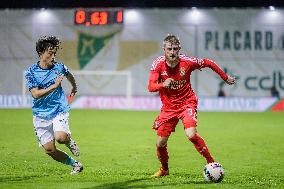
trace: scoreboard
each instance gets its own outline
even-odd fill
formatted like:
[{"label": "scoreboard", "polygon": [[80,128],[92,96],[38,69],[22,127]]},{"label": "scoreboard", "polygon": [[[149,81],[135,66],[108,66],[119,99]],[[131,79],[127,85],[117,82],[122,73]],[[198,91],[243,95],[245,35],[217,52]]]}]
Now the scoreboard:
[{"label": "scoreboard", "polygon": [[77,25],[93,26],[104,25],[110,25],[117,24],[122,25],[123,23],[123,10],[90,10],[78,9],[80,10],[75,10],[74,15],[74,24]]}]

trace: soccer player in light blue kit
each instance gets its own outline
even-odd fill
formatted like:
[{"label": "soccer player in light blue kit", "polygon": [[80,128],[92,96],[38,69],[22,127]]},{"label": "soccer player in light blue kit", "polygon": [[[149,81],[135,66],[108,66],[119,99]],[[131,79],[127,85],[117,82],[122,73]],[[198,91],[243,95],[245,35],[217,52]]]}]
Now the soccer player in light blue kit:
[{"label": "soccer player in light blue kit", "polygon": [[83,169],[83,165],[64,152],[56,148],[55,141],[61,144],[65,144],[75,156],[79,156],[80,152],[77,145],[71,137],[71,133],[69,128],[68,121],[70,107],[61,85],[64,75],[72,85],[71,96],[75,95],[77,91],[77,86],[74,77],[64,64],[56,62],[55,59],[56,53],[60,45],[60,40],[54,36],[45,37],[39,39],[36,44],[36,50],[39,56],[39,61],[29,67],[25,74],[27,86],[33,98],[33,104],[32,108],[34,129],[40,145],[44,148],[45,152],[55,160],[64,164],[72,166],[71,174],[75,174],[81,172]]}]

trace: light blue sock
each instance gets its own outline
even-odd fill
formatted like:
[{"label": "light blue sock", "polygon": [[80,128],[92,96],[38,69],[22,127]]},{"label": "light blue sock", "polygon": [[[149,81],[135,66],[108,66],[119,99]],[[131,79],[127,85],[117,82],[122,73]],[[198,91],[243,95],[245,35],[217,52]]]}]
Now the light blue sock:
[{"label": "light blue sock", "polygon": [[76,162],[77,164],[77,161],[70,156],[66,154],[66,159],[63,160],[62,163],[67,165],[74,166]]}]

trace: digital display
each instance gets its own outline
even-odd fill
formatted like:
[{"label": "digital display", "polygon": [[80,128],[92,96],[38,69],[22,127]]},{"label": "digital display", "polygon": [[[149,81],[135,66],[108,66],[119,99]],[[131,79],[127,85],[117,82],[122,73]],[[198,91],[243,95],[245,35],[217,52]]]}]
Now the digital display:
[{"label": "digital display", "polygon": [[76,10],[74,16],[74,21],[75,25],[84,25],[88,26],[105,25],[119,24],[123,24],[123,10],[89,10],[79,9],[81,10]]}]

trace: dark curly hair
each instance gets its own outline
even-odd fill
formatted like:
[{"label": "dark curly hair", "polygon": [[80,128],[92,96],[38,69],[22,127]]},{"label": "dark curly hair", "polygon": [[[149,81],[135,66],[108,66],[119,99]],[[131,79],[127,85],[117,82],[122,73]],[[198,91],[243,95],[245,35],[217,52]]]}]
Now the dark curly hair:
[{"label": "dark curly hair", "polygon": [[54,48],[58,49],[60,45],[61,42],[60,42],[59,38],[58,38],[54,36],[42,36],[44,37],[40,37],[36,43],[36,50],[39,56],[45,52],[46,50],[50,48],[50,49],[54,49]]}]

